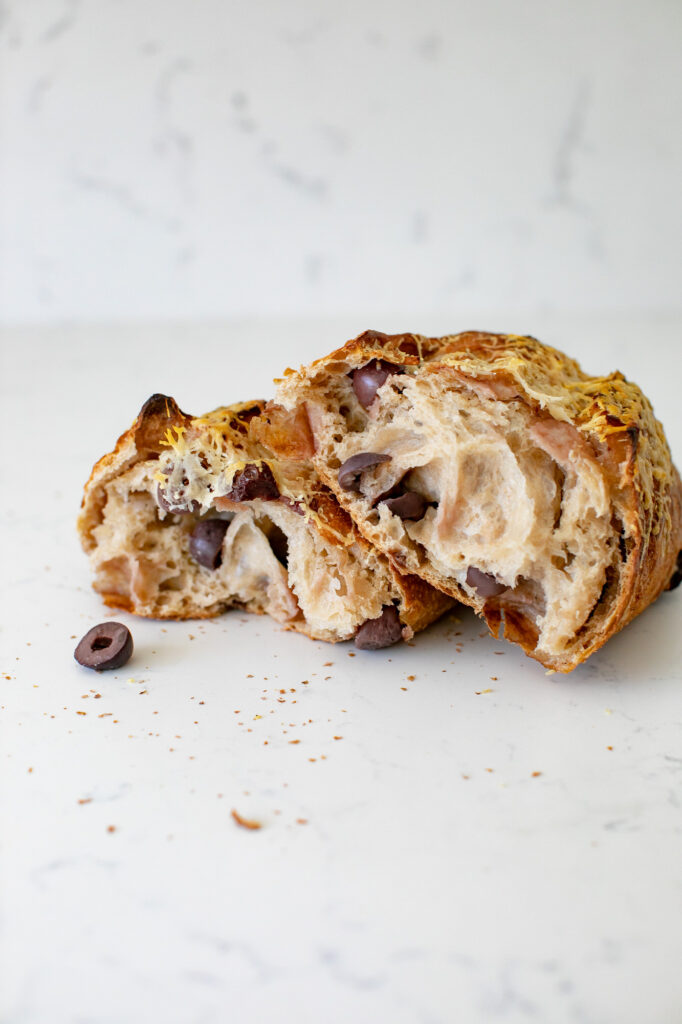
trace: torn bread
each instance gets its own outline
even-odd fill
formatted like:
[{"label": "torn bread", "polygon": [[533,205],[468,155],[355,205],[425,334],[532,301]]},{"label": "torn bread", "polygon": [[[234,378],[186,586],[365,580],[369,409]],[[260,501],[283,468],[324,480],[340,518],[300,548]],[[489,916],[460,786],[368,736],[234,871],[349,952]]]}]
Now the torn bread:
[{"label": "torn bread", "polygon": [[601,378],[588,377],[574,360],[532,338],[471,332],[439,339],[368,331],[328,356],[298,371],[288,370],[259,429],[264,441],[300,459],[309,459],[364,535],[402,571],[417,575],[481,613],[495,635],[505,635],[550,669],[568,673],[672,584],[682,542],[682,488],[662,428],[641,390],[618,373]]},{"label": "torn bread", "polygon": [[249,424],[264,406],[258,402],[223,408],[196,419],[182,412],[172,398],[156,394],[147,401],[131,428],[120,438],[113,452],[98,460],[86,485],[78,527],[83,546],[90,556],[95,588],[109,605],[149,617],[182,619],[212,617],[234,606],[270,615],[284,626],[328,642],[356,638],[357,646],[371,648],[407,639],[455,603],[417,577],[402,574],[358,533],[349,517],[310,466],[275,457],[251,435]]}]

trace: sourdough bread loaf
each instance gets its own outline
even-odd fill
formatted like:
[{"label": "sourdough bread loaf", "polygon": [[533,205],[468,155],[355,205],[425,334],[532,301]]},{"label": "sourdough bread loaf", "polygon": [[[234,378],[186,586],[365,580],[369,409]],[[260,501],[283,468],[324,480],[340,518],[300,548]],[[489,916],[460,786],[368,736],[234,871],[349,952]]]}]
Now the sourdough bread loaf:
[{"label": "sourdough bread loaf", "polygon": [[682,545],[682,489],[662,427],[643,392],[619,373],[590,378],[570,357],[529,337],[471,332],[439,338],[367,331],[335,352],[297,371],[286,370],[275,399],[260,418],[259,435],[272,447],[313,466],[364,535],[397,569],[417,576],[479,612],[496,635],[503,634],[549,668],[567,673],[588,657],[672,584]]}]

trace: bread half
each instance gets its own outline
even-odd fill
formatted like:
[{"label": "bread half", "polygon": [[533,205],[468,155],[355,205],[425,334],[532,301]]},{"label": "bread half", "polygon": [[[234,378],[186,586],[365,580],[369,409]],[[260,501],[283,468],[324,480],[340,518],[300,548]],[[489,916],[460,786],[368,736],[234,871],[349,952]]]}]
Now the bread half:
[{"label": "bread half", "polygon": [[183,413],[172,398],[157,393],[146,402],[131,428],[122,435],[113,451],[98,461],[85,487],[78,529],[94,573],[94,586],[108,605],[149,617],[185,619],[213,617],[234,606],[270,615],[284,626],[320,640],[339,641],[355,637],[358,647],[380,647],[410,637],[452,606],[453,600],[415,576],[403,574],[363,538],[311,465],[276,457],[252,436],[250,424],[263,408],[263,402],[253,402],[219,409],[199,418]]},{"label": "bread half", "polygon": [[440,338],[367,331],[330,355],[298,371],[288,370],[278,386],[277,402],[268,408],[260,435],[276,450],[281,444],[290,456],[310,460],[364,535],[402,571],[414,574],[481,613],[496,636],[501,632],[550,669],[568,673],[671,585],[682,545],[682,488],[661,426],[641,390],[618,373],[598,378],[587,376],[573,359],[529,337],[471,332]]}]

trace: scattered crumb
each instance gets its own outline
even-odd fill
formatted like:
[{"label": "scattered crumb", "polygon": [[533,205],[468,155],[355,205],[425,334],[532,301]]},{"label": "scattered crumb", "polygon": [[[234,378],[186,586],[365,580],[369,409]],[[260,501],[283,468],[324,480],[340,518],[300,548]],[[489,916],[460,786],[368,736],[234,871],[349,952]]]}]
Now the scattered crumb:
[{"label": "scattered crumb", "polygon": [[296,819],[296,824],[300,824],[303,825],[308,824],[308,820],[304,818],[300,818]]},{"label": "scattered crumb", "polygon": [[295,740],[287,741],[292,745],[300,743],[300,739],[293,739]]},{"label": "scattered crumb", "polygon": [[494,690],[490,688],[488,688],[481,691],[475,691],[476,695],[480,695],[487,694],[494,692]]},{"label": "scattered crumb", "polygon": [[400,688],[401,690],[406,692],[408,688],[404,686],[401,686]]},{"label": "scattered crumb", "polygon": [[348,652],[348,656],[351,657],[355,657],[355,652]]},{"label": "scattered crumb", "polygon": [[81,715],[83,716],[87,714],[87,712],[80,710],[76,711],[76,714]]},{"label": "scattered crumb", "polygon": [[407,678],[408,681],[415,681],[416,677],[415,675],[408,675]]},{"label": "scattered crumb", "polygon": [[336,740],[340,740],[344,738],[341,736],[334,736],[333,739]]},{"label": "scattered crumb", "polygon": [[494,769],[490,768],[486,768],[485,771],[489,773],[493,773],[494,771]]},{"label": "scattered crumb", "polygon": [[323,663],[323,667],[331,667],[333,664],[334,663],[330,661],[328,662]]},{"label": "scattered crumb", "polygon": [[612,750],[614,749],[612,745],[607,745],[606,749],[610,751],[614,751]]},{"label": "scattered crumb", "polygon": [[465,780],[469,780],[470,778],[470,776],[466,774],[462,774],[461,777]]},{"label": "scattered crumb", "polygon": [[541,776],[543,772],[539,771],[534,771],[531,773],[531,777],[535,778]]},{"label": "scattered crumb", "polygon": [[109,825],[107,828],[107,832],[110,833],[114,833],[116,830],[116,826],[112,825]]},{"label": "scattered crumb", "polygon": [[32,773],[33,771],[33,767],[28,767],[27,771],[28,773]]},{"label": "scattered crumb", "polygon": [[93,801],[91,797],[87,797],[85,798],[79,798],[78,800],[78,804],[81,805],[87,804]]},{"label": "scattered crumb", "polygon": [[234,809],[231,810],[231,815],[236,824],[248,830],[257,830],[262,827],[261,823],[254,820],[248,819],[242,816]]},{"label": "scattered crumb", "polygon": [[498,681],[498,677],[494,676],[492,676],[490,677],[491,681]]}]

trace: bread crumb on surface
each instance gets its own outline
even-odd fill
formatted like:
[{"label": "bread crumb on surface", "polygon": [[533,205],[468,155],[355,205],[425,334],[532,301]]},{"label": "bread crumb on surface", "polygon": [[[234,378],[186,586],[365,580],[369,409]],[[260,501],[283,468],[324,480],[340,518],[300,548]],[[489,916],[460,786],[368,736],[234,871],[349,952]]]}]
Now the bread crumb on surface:
[{"label": "bread crumb on surface", "polygon": [[249,830],[257,830],[263,827],[261,823],[252,819],[248,819],[239,814],[235,809],[231,809],[231,816],[237,825]]}]

